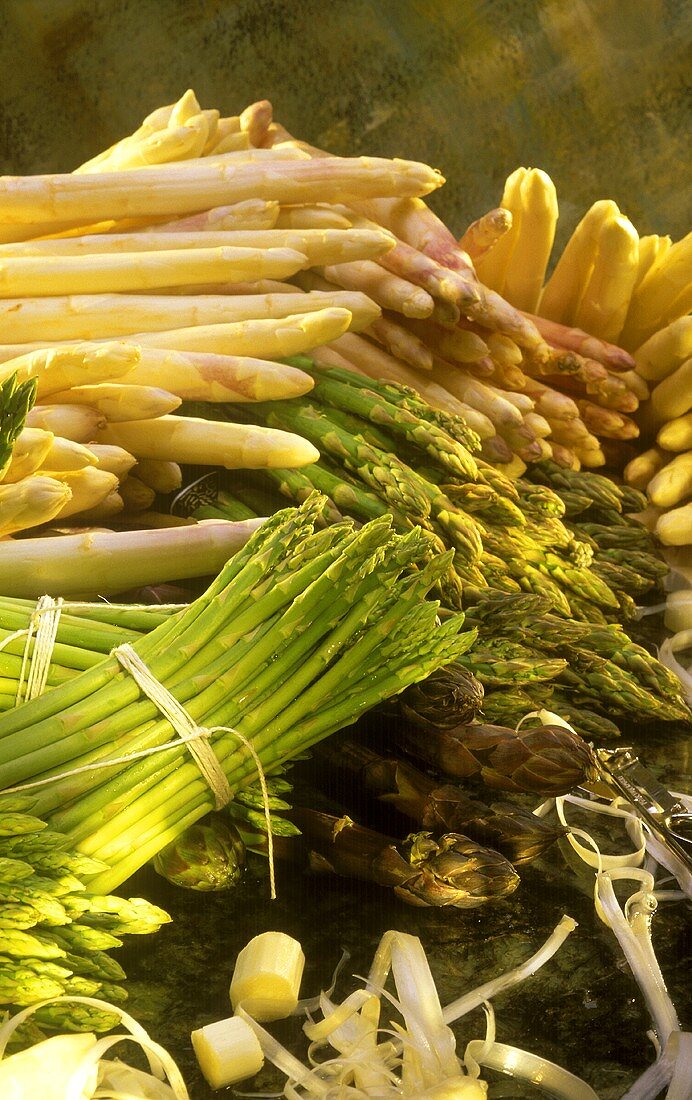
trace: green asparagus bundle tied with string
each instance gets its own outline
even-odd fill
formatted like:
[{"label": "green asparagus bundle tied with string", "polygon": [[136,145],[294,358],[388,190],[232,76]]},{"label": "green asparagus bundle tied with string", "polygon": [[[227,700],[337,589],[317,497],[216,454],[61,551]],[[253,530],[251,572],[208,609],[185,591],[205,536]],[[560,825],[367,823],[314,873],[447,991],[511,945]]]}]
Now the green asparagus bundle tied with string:
[{"label": "green asparagus bundle tied with string", "polygon": [[[228,563],[203,596],[127,648],[123,647],[68,682],[0,715],[0,807],[13,789],[22,788],[32,812],[69,837],[78,851],[109,865],[89,883],[94,892],[113,889],[199,818],[244,786],[355,719],[366,710],[458,658],[475,642],[475,631],[461,633],[463,615],[438,619],[438,605],[425,597],[449,564],[448,555],[430,555],[430,536],[418,527],[398,536],[386,516],[356,529],[351,521],[316,530],[324,500],[316,495],[299,508],[281,511],[266,521]],[[214,753],[203,772],[189,751],[193,742],[205,743]]]},{"label": "green asparagus bundle tied with string", "polygon": [[[22,800],[6,798],[0,817],[0,1007],[14,1009],[64,994],[104,998],[120,1004],[128,995],[121,983],[126,974],[108,951],[122,945],[121,935],[151,933],[170,920],[165,912],[141,898],[128,899],[92,893],[84,882],[107,869],[105,864],[77,852],[68,837],[49,829],[44,821],[10,806],[22,807]],[[85,1005],[66,1004],[45,1006],[36,1011],[32,1024],[48,1030],[110,1030],[119,1020]]]}]

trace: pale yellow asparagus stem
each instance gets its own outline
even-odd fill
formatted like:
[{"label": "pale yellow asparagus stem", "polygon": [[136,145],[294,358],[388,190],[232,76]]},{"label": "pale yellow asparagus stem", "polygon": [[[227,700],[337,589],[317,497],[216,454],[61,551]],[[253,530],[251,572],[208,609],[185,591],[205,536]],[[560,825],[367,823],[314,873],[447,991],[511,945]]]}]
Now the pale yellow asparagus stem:
[{"label": "pale yellow asparagus stem", "polygon": [[425,343],[412,332],[387,317],[377,319],[364,333],[368,335],[393,355],[415,369],[426,370],[431,370],[433,365],[433,357],[432,353]]},{"label": "pale yellow asparagus stem", "polygon": [[179,162],[200,156],[210,134],[210,119],[207,112],[199,112],[180,125],[168,127],[140,140],[132,140],[115,147],[108,156],[87,168],[78,169],[77,173],[104,173],[114,171],[137,169],[175,162]]},{"label": "pale yellow asparagus stem", "polygon": [[251,145],[259,147],[263,145],[267,136],[267,131],[273,120],[272,104],[267,100],[260,100],[247,106],[240,114],[240,123],[241,129],[248,134]]},{"label": "pale yellow asparagus stem", "polygon": [[255,355],[259,357],[280,358],[296,355],[338,338],[349,329],[352,315],[349,310],[333,307],[310,313],[298,313],[279,319],[251,320],[227,324],[202,325],[161,332],[141,333],[132,338],[143,346],[173,349],[183,351],[199,351],[238,356]]},{"label": "pale yellow asparagus stem", "polygon": [[153,251],[133,251],[120,254],[92,253],[84,255],[25,256],[0,260],[0,296],[10,297],[133,291],[179,285],[191,285],[219,281],[245,280],[266,277],[287,277],[309,263],[304,254],[289,248],[245,248],[223,246],[207,248],[173,248],[164,253]]},{"label": "pale yellow asparagus stem", "polygon": [[596,253],[591,273],[574,316],[574,323],[595,337],[614,343],[619,337],[632,297],[638,266],[638,235],[632,223],[623,215],[607,217],[598,233]]},{"label": "pale yellow asparagus stem", "polygon": [[135,457],[123,448],[118,446],[98,443],[91,443],[88,450],[94,456],[95,462],[99,469],[116,475],[119,479],[124,478],[135,465],[137,461]]},{"label": "pale yellow asparagus stem", "polygon": [[182,398],[160,387],[151,385],[108,383],[99,383],[94,385],[77,386],[51,395],[51,403],[56,404],[86,405],[101,413],[110,422],[151,419],[172,412],[180,406]]},{"label": "pale yellow asparagus stem", "polygon": [[215,144],[211,146],[208,153],[203,153],[204,157],[215,157],[220,155],[234,152],[249,151],[250,147],[250,140],[248,134],[242,130],[237,132],[228,132],[222,137]]},{"label": "pale yellow asparagus stem", "polygon": [[591,432],[604,438],[623,439],[630,439],[639,437],[639,428],[631,418],[614,410],[581,399],[578,404],[584,422]]},{"label": "pale yellow asparagus stem", "polygon": [[[522,208],[518,217],[512,209],[514,223],[506,238],[515,237],[505,270],[501,294],[518,309],[535,312],[540,298],[546,270],[553,244],[558,217],[558,204],[554,183],[544,171],[529,168],[519,183],[519,199]],[[479,276],[483,281],[483,274],[479,270]]]},{"label": "pale yellow asparagus stem", "polygon": [[[676,455],[655,474],[647,486],[647,493],[654,506],[663,509],[673,508],[683,503],[692,495],[692,449]],[[692,530],[689,537],[692,544]]]},{"label": "pale yellow asparagus stem", "polygon": [[517,367],[521,364],[523,357],[521,349],[511,338],[503,334],[495,332],[489,332],[485,338],[489,353],[495,362],[502,367]]},{"label": "pale yellow asparagus stem", "polygon": [[300,287],[291,283],[273,279],[261,279],[234,283],[227,282],[203,284],[194,287],[184,286],[172,288],[163,288],[155,293],[162,295],[202,295],[206,296],[215,295],[252,295],[301,293]]},{"label": "pale yellow asparagus stem", "polygon": [[[321,269],[319,273],[329,282],[350,290],[360,291],[367,295],[381,307],[395,311],[412,318],[424,318],[430,316],[434,307],[434,300],[428,292],[405,279],[386,270],[376,263],[368,260],[327,266]],[[304,273],[299,276],[301,283],[305,285],[304,276],[312,273]]]},{"label": "pale yellow asparagus stem", "polygon": [[506,389],[495,386],[491,380],[484,383],[484,384],[490,392],[494,393],[508,401],[516,407],[521,412],[523,416],[534,410],[535,404],[532,398],[528,395],[524,393]]},{"label": "pale yellow asparagus stem", "polygon": [[617,204],[611,200],[600,200],[592,205],[577,226],[564,249],[551,276],[545,286],[541,296],[538,311],[543,317],[569,325],[573,324],[575,315],[592,271],[597,249],[597,242],[601,227],[609,219],[620,215]]},{"label": "pale yellow asparagus stem", "polygon": [[183,232],[233,230],[248,230],[253,229],[262,230],[274,228],[278,219],[280,208],[278,202],[258,199],[249,199],[231,205],[219,206],[192,215],[153,225],[145,225],[131,231],[141,234]]},{"label": "pale yellow asparagus stem", "polygon": [[239,164],[192,162],[183,169],[171,166],[89,175],[57,175],[22,177],[3,177],[0,181],[0,207],[3,221],[10,231],[25,226],[27,237],[35,234],[34,227],[52,223],[59,228],[64,222],[91,221],[121,217],[191,213],[224,202],[229,203],[251,198],[274,199],[284,204],[318,201],[346,201],[378,195],[420,195],[429,193],[444,182],[440,172],[416,162],[375,158],[328,158],[283,161],[279,173],[271,161]]},{"label": "pale yellow asparagus stem", "polygon": [[550,420],[554,417],[558,419],[568,420],[577,418],[579,414],[578,406],[572,398],[550,386],[527,375],[524,390],[535,402],[536,411]]},{"label": "pale yellow asparagus stem", "polygon": [[632,371],[622,372],[619,376],[628,388],[636,397],[640,403],[646,401],[650,396],[650,388],[645,379],[636,371]]},{"label": "pale yellow asparagus stem", "polygon": [[496,384],[507,390],[525,390],[528,377],[520,367],[512,365],[500,365],[492,356],[489,361],[492,365],[492,369],[489,375]]},{"label": "pale yellow asparagus stem", "polygon": [[200,106],[193,91],[189,88],[176,103],[157,108],[147,116],[136,130],[75,169],[75,173],[82,173],[91,171],[110,157],[120,148],[128,146],[130,142],[135,142],[143,140],[154,134],[166,129],[173,117],[175,125],[194,114],[200,112]]},{"label": "pale yellow asparagus stem", "polygon": [[519,426],[522,422],[522,414],[512,403],[479,380],[471,376],[461,369],[450,371],[447,364],[437,362],[433,370],[433,380],[447,388],[453,396],[488,416],[497,428],[502,425],[509,426]]},{"label": "pale yellow asparagus stem", "polygon": [[692,411],[666,422],[657,434],[657,442],[660,447],[675,452],[680,452],[692,448]]},{"label": "pale yellow asparagus stem", "polygon": [[[0,565],[2,569],[4,594],[26,598],[36,598],[43,594],[67,597],[91,597],[114,594],[131,588],[218,573],[229,557],[243,546],[262,521],[258,519],[234,523],[220,520],[158,530],[103,532],[4,542],[0,545]],[[57,483],[62,491],[68,492],[67,488]]]},{"label": "pale yellow asparagus stem", "polygon": [[0,245],[0,264],[5,257],[14,258],[68,256],[107,256],[128,253],[170,252],[185,249],[290,249],[305,255],[312,264],[339,263],[343,261],[367,259],[377,256],[393,246],[394,240],[387,232],[364,229],[328,230],[269,229],[260,231],[243,229],[197,230],[166,232],[153,229],[145,234],[135,232],[91,235]]},{"label": "pale yellow asparagus stem", "polygon": [[434,407],[455,414],[460,413],[460,404],[445,387],[433,382],[427,373],[415,371],[382,349],[361,336],[349,332],[334,342],[328,349],[316,348],[312,353],[317,361],[329,363],[329,353],[335,352],[346,361],[354,369],[376,380],[382,378],[397,382],[413,388]]},{"label": "pale yellow asparagus stem", "polygon": [[123,502],[124,510],[129,513],[143,512],[150,509],[155,500],[156,494],[155,490],[135,475],[128,475],[120,484],[118,491]]},{"label": "pale yellow asparagus stem", "polygon": [[81,469],[63,472],[54,476],[71,490],[71,498],[59,509],[54,518],[61,520],[90,508],[97,506],[112,492],[118,490],[118,477],[114,474],[110,473],[95,466],[86,466]]},{"label": "pale yellow asparagus stem", "polygon": [[294,367],[266,360],[201,352],[181,352],[166,349],[143,347],[141,360],[127,377],[127,382],[145,386],[154,386],[160,381],[165,381],[168,391],[183,399],[213,402],[241,402],[273,400],[300,396],[312,389],[314,382],[310,375]]},{"label": "pale yellow asparagus stem", "polygon": [[671,374],[657,385],[652,392],[648,410],[652,415],[655,423],[659,425],[664,422],[685,414],[692,409],[692,357],[683,363]]},{"label": "pale yellow asparagus stem", "polygon": [[491,251],[480,257],[476,269],[479,277],[487,287],[502,294],[510,258],[518,238],[523,210],[521,191],[522,182],[527,172],[527,168],[519,167],[506,178],[501,201],[501,207],[509,211],[511,218],[511,227],[497,243]]},{"label": "pale yellow asparagus stem", "polygon": [[88,406],[73,404],[43,404],[34,406],[29,412],[26,419],[26,426],[39,427],[77,443],[85,444],[94,439],[99,429],[105,426],[106,420],[102,413]]},{"label": "pale yellow asparagus stem", "polygon": [[516,479],[521,478],[527,469],[527,465],[518,455],[514,455],[512,459],[506,463],[494,463],[497,469],[507,477],[511,479]]},{"label": "pale yellow asparagus stem", "polygon": [[0,382],[16,373],[19,382],[33,377],[37,379],[37,397],[42,399],[67,388],[89,382],[102,382],[121,377],[134,367],[140,357],[140,349],[123,341],[97,344],[75,344],[28,351],[18,356],[10,356],[0,367]]},{"label": "pale yellow asparagus stem", "polygon": [[180,488],[182,484],[182,472],[178,463],[153,459],[140,459],[134,472],[136,477],[146,485],[150,487],[157,493],[167,494]]},{"label": "pale yellow asparagus stem", "polygon": [[689,312],[692,308],[692,231],[684,238],[672,244],[670,248],[656,260],[633,294],[628,313],[622,330],[621,343],[627,348],[637,348],[657,330]]},{"label": "pale yellow asparagus stem", "polygon": [[241,132],[240,117],[236,115],[232,116],[220,116],[217,120],[215,132],[208,141],[202,153],[205,156],[212,152],[216,145],[221,142],[227,137]]},{"label": "pale yellow asparagus stem", "polygon": [[[75,534],[88,529],[93,524],[103,524],[124,511],[124,503],[119,491],[113,491],[97,505],[78,514],[73,519],[75,527],[69,534]],[[101,530],[110,530],[102,527]]]},{"label": "pale yellow asparagus stem", "polygon": [[423,288],[434,298],[438,298],[464,311],[477,302],[479,297],[475,282],[464,275],[445,267],[436,260],[398,239],[395,246],[377,260],[385,269]]},{"label": "pale yellow asparagus stem", "polygon": [[[72,340],[93,340],[102,344],[107,339],[151,331],[269,319],[282,319],[294,314],[306,314],[336,307],[351,312],[351,327],[357,332],[366,327],[381,314],[379,307],[362,293],[344,290],[314,291],[300,295],[287,289],[284,293],[236,295],[184,295],[173,297],[162,295],[104,295],[96,294],[0,302],[0,332],[7,343],[0,346],[0,363],[32,350],[37,342]],[[262,355],[255,348],[246,353],[255,356]],[[19,343],[31,343],[17,352]],[[128,354],[136,356],[137,350],[132,348]],[[3,377],[12,371],[3,369]]]},{"label": "pale yellow asparagus stem", "polygon": [[656,521],[655,533],[665,546],[692,546],[692,501],[661,514]]},{"label": "pale yellow asparagus stem", "polygon": [[553,459],[556,463],[565,468],[577,471],[581,469],[581,462],[573,450],[561,444],[557,443],[551,439],[551,446],[553,454]]},{"label": "pale yellow asparagus stem", "polygon": [[354,219],[348,208],[338,204],[316,203],[292,206],[281,206],[276,224],[276,228],[293,228],[297,229],[320,228],[334,228],[347,229],[352,227]]},{"label": "pale yellow asparagus stem", "polygon": [[33,473],[41,467],[50,451],[55,437],[53,433],[39,428],[25,427],[21,431],[13,443],[11,458],[4,475],[0,475],[0,482],[7,483],[16,482]]},{"label": "pale yellow asparagus stem", "polygon": [[[53,519],[70,498],[71,494],[69,487],[57,479],[36,473],[14,483],[0,483],[0,538],[40,525]],[[12,585],[12,578],[7,575],[5,552],[6,545],[4,541],[0,546],[0,568],[2,568],[3,588],[8,595],[7,584]]]},{"label": "pale yellow asparagus stem", "polygon": [[467,404],[462,402],[460,405],[460,414],[468,426],[483,440],[487,440],[491,439],[497,435],[497,430],[492,420],[485,414]]},{"label": "pale yellow asparagus stem", "polygon": [[634,353],[637,373],[643,378],[652,382],[660,381],[670,375],[687,359],[692,355],[692,316],[684,316],[672,322],[649,337]]},{"label": "pale yellow asparagus stem", "polygon": [[292,433],[258,426],[211,421],[181,416],[165,416],[152,420],[110,424],[101,430],[96,437],[98,442],[113,443],[124,448],[138,458],[152,458],[175,462],[206,465],[218,465],[231,469],[260,469],[266,467],[299,467],[317,461],[320,453],[307,441]]},{"label": "pale yellow asparagus stem", "polygon": [[465,251],[476,266],[479,260],[498,244],[501,239],[512,228],[513,218],[510,210],[500,206],[484,214],[470,225],[459,240],[459,247]]},{"label": "pale yellow asparagus stem", "polygon": [[590,436],[588,441],[582,441],[575,444],[573,450],[583,468],[597,468],[606,464],[606,459],[604,451],[598,442],[594,437]]},{"label": "pale yellow asparagus stem", "polygon": [[539,438],[547,438],[551,433],[551,425],[549,421],[540,414],[534,411],[529,411],[524,414],[524,422],[528,428],[532,431],[535,436]]},{"label": "pale yellow asparagus stem", "polygon": [[42,464],[41,472],[48,472],[53,471],[57,474],[79,469],[92,465],[100,465],[94,450],[91,448],[59,436],[54,436],[51,446]]},{"label": "pale yellow asparagus stem", "polygon": [[651,234],[639,238],[637,275],[635,282],[635,290],[653,266],[670,248],[672,241],[670,237]]},{"label": "pale yellow asparagus stem", "polygon": [[489,355],[489,347],[485,340],[474,332],[461,328],[448,329],[429,321],[408,320],[407,325],[411,331],[427,344],[436,355],[448,361],[462,363],[472,363]]}]

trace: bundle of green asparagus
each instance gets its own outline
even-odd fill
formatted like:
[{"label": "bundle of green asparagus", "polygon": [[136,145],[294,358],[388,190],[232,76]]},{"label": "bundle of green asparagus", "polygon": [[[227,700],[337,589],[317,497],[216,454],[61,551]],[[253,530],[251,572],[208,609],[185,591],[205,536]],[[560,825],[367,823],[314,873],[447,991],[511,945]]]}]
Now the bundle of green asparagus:
[{"label": "bundle of green asparagus", "polygon": [[[633,617],[636,600],[660,586],[665,569],[647,538],[626,513],[639,505],[638,495],[590,472],[566,471],[552,462],[533,465],[530,480],[511,481],[472,453],[478,442],[461,419],[435,411],[415,393],[389,382],[368,382],[349,371],[299,361],[316,382],[310,397],[253,407],[264,423],[291,429],[312,440],[322,453],[321,461],[301,471],[272,470],[224,482],[228,488],[219,494],[207,483],[178,499],[178,509],[196,516],[237,517],[271,513],[285,497],[298,502],[317,487],[327,496],[322,521],[329,525],[347,514],[363,522],[389,513],[401,532],[418,523],[433,535],[435,553],[452,549],[455,557],[439,577],[437,594],[446,608],[465,608],[484,622],[481,644],[463,658],[464,667],[475,674],[487,690],[524,687],[528,696],[547,683],[569,697],[571,705],[584,709],[589,732],[599,725],[597,715],[642,716],[656,720],[684,720],[689,716],[677,679],[623,633],[620,623]],[[628,540],[639,539],[637,553],[623,555]],[[546,691],[537,691],[536,702],[547,705]],[[530,602],[528,631],[522,600]],[[581,517],[588,521],[581,538]],[[487,614],[479,608],[490,599]]]},{"label": "bundle of green asparagus", "polygon": [[[32,811],[71,838],[78,850],[109,865],[89,883],[93,890],[113,889],[221,799],[255,779],[259,765],[268,772],[357,717],[360,713],[462,655],[475,640],[475,631],[460,633],[463,617],[457,614],[439,622],[437,605],[424,597],[449,565],[449,555],[430,556],[430,536],[419,527],[394,535],[390,519],[375,520],[356,530],[350,521],[316,531],[314,522],[325,504],[317,493],[300,508],[281,512],[266,521],[199,599],[128,647],[123,647],[74,678],[0,716],[0,791],[24,788]],[[185,709],[194,735],[209,741],[228,787],[215,794],[182,739],[172,736],[173,704],[150,689],[141,692],[142,662],[158,693],[161,686]]]},{"label": "bundle of green asparagus", "polygon": [[[7,798],[0,816],[0,1005],[13,1009],[65,994],[102,998],[122,1004],[128,994],[120,983],[126,976],[109,951],[122,945],[121,935],[153,933],[170,919],[166,913],[143,899],[99,895],[84,883],[106,869],[106,864],[80,853],[66,835],[48,829],[44,821],[11,806],[21,807],[22,800]],[[115,1018],[84,1005],[67,1002],[39,1007],[33,1017],[33,1038],[41,1037],[40,1029],[108,1031],[118,1022]]]}]

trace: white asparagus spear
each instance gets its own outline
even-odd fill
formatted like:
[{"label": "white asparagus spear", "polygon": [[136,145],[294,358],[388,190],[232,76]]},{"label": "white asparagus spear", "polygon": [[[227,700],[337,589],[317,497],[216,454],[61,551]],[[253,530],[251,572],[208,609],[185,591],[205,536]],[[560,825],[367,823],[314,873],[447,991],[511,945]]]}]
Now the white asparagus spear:
[{"label": "white asparagus spear", "polygon": [[125,477],[136,464],[136,458],[123,448],[118,446],[99,443],[90,443],[88,450],[91,452],[99,469],[114,474],[120,479]]},{"label": "white asparagus spear", "polygon": [[[383,308],[390,309],[412,318],[422,318],[430,316],[434,307],[434,300],[428,292],[369,260],[331,265],[322,268],[320,272],[328,282],[347,289],[361,291],[366,294]],[[305,272],[299,277],[302,284],[309,290],[309,282],[303,281],[303,275],[310,276],[312,272]]]},{"label": "white asparagus spear", "polygon": [[51,402],[57,405],[61,404],[86,405],[102,414],[110,422],[150,419],[170,413],[179,407],[182,401],[180,397],[161,387],[149,385],[112,383],[100,383],[92,385],[77,386],[51,395]]},{"label": "white asparagus spear", "polygon": [[267,467],[298,467],[312,463],[319,458],[319,452],[307,441],[292,433],[264,427],[203,420],[198,418],[178,416],[164,416],[154,420],[109,424],[97,433],[97,441],[121,446],[137,457],[204,465],[220,465],[230,469],[259,469]]},{"label": "white asparagus spear", "polygon": [[78,175],[42,175],[0,178],[0,208],[3,222],[10,231],[21,225],[26,227],[27,236],[36,235],[36,227],[81,220],[85,222],[128,216],[190,213],[216,205],[251,198],[275,199],[285,204],[319,201],[348,201],[353,198],[376,196],[418,196],[427,194],[445,182],[441,174],[428,166],[416,162],[365,157],[355,158],[327,157],[323,159],[281,161],[280,173],[272,161],[239,164],[192,162],[183,169],[177,166],[142,168],[136,172],[126,171]]},{"label": "white asparagus spear", "polygon": [[25,426],[13,442],[11,459],[4,475],[0,474],[0,482],[6,484],[19,481],[33,473],[41,467],[50,450],[55,437],[53,433],[39,428],[34,428]]},{"label": "white asparagus spear", "polygon": [[[41,525],[55,517],[70,498],[71,494],[69,487],[57,479],[40,474],[34,474],[15,483],[0,484],[0,538]],[[5,593],[10,594],[7,586],[12,584],[12,579],[7,572],[7,561],[4,553],[6,545],[3,541],[0,545],[0,565]]]},{"label": "white asparagus spear", "polygon": [[16,372],[19,382],[33,377],[37,379],[37,397],[42,398],[76,384],[100,382],[122,377],[138,362],[141,354],[139,347],[121,342],[104,343],[98,344],[74,344],[26,351],[15,356],[10,354],[0,366],[0,382]]},{"label": "white asparagus spear", "polygon": [[90,465],[99,465],[98,459],[95,453],[91,448],[59,436],[54,436],[53,441],[42,465],[41,472],[53,471],[57,474],[83,468]]},{"label": "white asparagus spear", "polygon": [[26,419],[26,426],[39,427],[75,442],[85,444],[96,438],[96,434],[106,423],[106,418],[98,411],[88,406],[73,404],[46,404],[34,406],[29,412]]},{"label": "white asparagus spear", "polygon": [[166,232],[153,230],[145,234],[135,232],[86,235],[0,245],[0,263],[7,258],[44,257],[48,260],[55,256],[106,256],[123,254],[223,248],[256,249],[289,249],[304,254],[313,265],[338,263],[369,259],[381,254],[394,245],[394,239],[388,232],[365,229],[275,229],[257,230],[231,229]]},{"label": "white asparagus spear", "polygon": [[281,358],[299,354],[336,339],[349,329],[352,314],[347,309],[328,308],[312,313],[294,314],[278,320],[272,319],[252,320],[228,324],[194,326],[161,332],[151,332],[138,334],[132,338],[143,346],[165,348],[183,351],[199,351],[238,356],[251,355],[260,357]]},{"label": "white asparagus spear", "polygon": [[143,234],[167,232],[207,231],[233,229],[257,229],[261,230],[273,228],[277,224],[280,208],[278,202],[258,199],[249,199],[235,204],[214,207],[196,214],[155,224],[144,225],[131,231]]},{"label": "white asparagus spear", "polygon": [[59,481],[68,486],[71,492],[71,497],[61,508],[54,518],[63,519],[88,509],[95,507],[103,501],[112,491],[116,491],[118,487],[118,476],[93,466],[86,466],[81,469],[62,473],[56,476]]},{"label": "white asparagus spear", "polygon": [[182,472],[178,463],[169,461],[150,459],[140,459],[134,472],[137,477],[146,485],[153,489],[157,493],[170,493],[182,487]]},{"label": "white asparagus spear", "polygon": [[121,254],[97,254],[41,257],[33,255],[0,259],[0,297],[11,297],[132,291],[179,285],[190,285],[235,279],[244,280],[268,277],[286,278],[308,264],[305,254],[286,248],[239,248],[226,246],[209,248],[177,248],[162,252],[129,252]]},{"label": "white asparagus spear", "polygon": [[[110,595],[132,588],[218,573],[229,557],[244,545],[263,519],[235,522],[212,520],[173,528],[115,532],[101,532],[2,542],[0,546],[0,563],[5,594],[25,598],[37,598],[44,593],[66,597],[90,597]],[[68,488],[56,482],[62,492],[69,492]]]},{"label": "white asparagus spear", "polygon": [[199,352],[183,352],[167,349],[143,347],[140,362],[127,376],[127,383],[146,386],[155,386],[164,380],[167,390],[182,399],[212,402],[245,402],[274,400],[300,396],[310,391],[314,384],[313,379],[303,371],[289,365],[254,358]]},{"label": "white asparagus spear", "polygon": [[5,343],[0,346],[0,364],[8,359],[45,346],[46,342],[73,340],[101,341],[142,332],[270,318],[284,318],[292,314],[315,312],[332,306],[348,310],[352,314],[351,329],[359,332],[380,316],[380,307],[362,293],[342,290],[314,291],[299,295],[293,287],[282,293],[235,295],[183,295],[172,297],[165,295],[124,294],[112,295],[92,294],[44,298],[0,300],[0,332]]}]

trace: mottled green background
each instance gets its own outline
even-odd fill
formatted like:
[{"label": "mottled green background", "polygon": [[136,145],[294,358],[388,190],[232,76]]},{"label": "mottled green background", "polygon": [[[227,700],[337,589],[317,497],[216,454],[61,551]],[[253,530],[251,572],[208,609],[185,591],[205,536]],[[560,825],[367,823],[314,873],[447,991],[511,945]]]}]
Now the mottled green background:
[{"label": "mottled green background", "polygon": [[504,178],[518,164],[543,167],[555,178],[561,202],[561,238],[591,201],[612,196],[642,232],[686,233],[690,221],[689,143],[692,6],[682,0],[0,0],[0,170],[8,174],[70,169],[134,127],[143,115],[193,86],[203,104],[232,114],[256,98],[270,97],[278,117],[297,134],[342,154],[365,152],[426,160],[443,170],[449,181],[432,203],[457,230],[499,199]]}]

